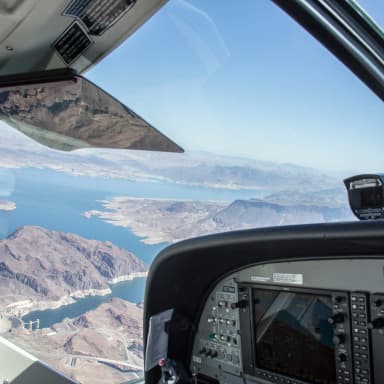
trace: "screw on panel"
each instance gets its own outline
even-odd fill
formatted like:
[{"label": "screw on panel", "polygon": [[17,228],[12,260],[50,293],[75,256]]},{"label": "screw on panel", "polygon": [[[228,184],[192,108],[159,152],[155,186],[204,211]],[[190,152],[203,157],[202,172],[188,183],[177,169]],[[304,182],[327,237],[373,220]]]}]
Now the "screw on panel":
[{"label": "screw on panel", "polygon": [[8,51],[12,51],[15,49],[11,46],[8,46],[7,44],[6,48]]}]

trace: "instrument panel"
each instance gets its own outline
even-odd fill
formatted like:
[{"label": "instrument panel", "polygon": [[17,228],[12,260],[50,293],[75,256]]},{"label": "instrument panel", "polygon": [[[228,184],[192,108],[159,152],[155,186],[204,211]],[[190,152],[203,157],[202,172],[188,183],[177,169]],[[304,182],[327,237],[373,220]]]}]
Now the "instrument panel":
[{"label": "instrument panel", "polygon": [[379,259],[353,259],[297,261],[266,264],[245,268],[228,276],[217,283],[206,298],[193,344],[193,350],[189,368],[194,375],[204,381],[215,381],[220,383],[289,384],[378,384],[384,381],[384,262]]}]

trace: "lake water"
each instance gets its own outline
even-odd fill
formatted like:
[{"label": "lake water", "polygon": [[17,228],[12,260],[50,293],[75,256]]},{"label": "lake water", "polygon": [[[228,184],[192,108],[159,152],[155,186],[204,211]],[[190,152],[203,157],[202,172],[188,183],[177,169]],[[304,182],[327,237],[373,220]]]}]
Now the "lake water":
[{"label": "lake water", "polygon": [[38,318],[40,321],[40,327],[43,328],[51,326],[52,324],[60,322],[67,317],[72,318],[79,316],[88,311],[94,309],[103,303],[107,302],[113,298],[116,297],[132,302],[137,303],[143,300],[143,296],[145,287],[145,278],[136,278],[134,280],[123,282],[110,286],[112,293],[104,296],[89,296],[85,298],[79,299],[74,303],[56,309],[52,309],[41,311],[35,311],[28,314],[21,319],[26,322],[33,321]]},{"label": "lake water", "polygon": [[[158,198],[232,201],[236,199],[246,199],[259,197],[262,192],[250,190],[231,190],[192,186],[163,182],[159,183],[135,182],[127,180],[80,176],[48,170],[29,168],[19,169],[0,169],[0,199],[7,199],[15,202],[17,207],[13,212],[0,212],[0,238],[4,238],[20,227],[26,225],[34,225],[44,227],[48,229],[75,233],[86,238],[107,241],[132,252],[148,264],[152,262],[157,253],[168,244],[146,245],[127,228],[119,227],[109,224],[96,217],[88,219],[83,216],[83,212],[94,209],[103,209],[98,200],[110,199],[115,196],[149,197]],[[89,297],[79,300],[75,303],[55,310],[49,310],[37,313],[31,313],[25,317],[25,320],[40,318],[41,324],[49,325],[61,320],[65,317],[73,317],[95,308],[102,302],[109,300],[113,297],[120,297],[129,301],[136,302],[143,300],[145,279],[136,279],[111,286],[112,294],[107,296],[99,297]]]}]

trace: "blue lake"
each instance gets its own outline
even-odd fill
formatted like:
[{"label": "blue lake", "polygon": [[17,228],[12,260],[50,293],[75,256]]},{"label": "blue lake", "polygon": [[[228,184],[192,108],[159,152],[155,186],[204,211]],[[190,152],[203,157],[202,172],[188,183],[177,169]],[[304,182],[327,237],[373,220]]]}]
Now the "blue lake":
[{"label": "blue lake", "polygon": [[[0,169],[0,199],[7,199],[15,202],[17,207],[13,212],[0,212],[0,238],[4,238],[20,227],[26,225],[42,226],[48,229],[75,233],[86,238],[104,241],[110,241],[116,245],[132,252],[148,264],[150,264],[158,252],[168,244],[146,245],[128,229],[111,225],[95,217],[88,219],[83,216],[84,211],[103,208],[98,201],[120,196],[207,200],[224,200],[230,202],[236,199],[246,199],[260,197],[261,192],[252,190],[231,190],[202,187],[163,182],[159,183],[137,182],[126,180],[95,177],[78,176],[67,173],[43,169],[29,168],[19,169]],[[74,304],[51,311],[45,311],[38,314],[42,325],[56,322],[67,316],[72,317],[94,308],[112,297],[120,297],[133,302],[137,302],[143,299],[145,279],[137,279],[112,286],[112,294],[104,297],[90,297],[79,300]],[[37,313],[31,313],[24,319],[36,318]]]},{"label": "blue lake", "polygon": [[110,301],[112,298],[117,297],[135,303],[142,301],[145,287],[145,278],[136,278],[134,280],[123,282],[110,286],[112,293],[104,296],[89,296],[75,301],[77,302],[56,309],[52,309],[41,311],[35,311],[28,314],[21,319],[26,322],[33,321],[38,318],[40,321],[40,327],[43,328],[48,327],[55,323],[61,322],[65,318],[73,318],[79,316],[88,311],[94,309],[103,303]]}]

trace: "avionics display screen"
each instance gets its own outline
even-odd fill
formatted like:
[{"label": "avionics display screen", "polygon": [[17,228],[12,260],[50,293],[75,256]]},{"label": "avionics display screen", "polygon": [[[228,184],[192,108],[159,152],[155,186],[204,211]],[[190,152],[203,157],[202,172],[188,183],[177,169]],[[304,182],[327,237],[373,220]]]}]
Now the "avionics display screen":
[{"label": "avionics display screen", "polygon": [[373,188],[369,188],[361,190],[361,208],[365,209],[368,208],[379,208],[383,207],[383,188],[381,187],[371,187]]},{"label": "avionics display screen", "polygon": [[310,383],[319,384],[336,384],[335,356],[335,348],[332,340],[333,336],[333,326],[327,321],[332,315],[332,305],[331,296],[275,290],[266,290],[253,288],[253,311],[255,331],[255,350],[256,368],[278,373]]}]

